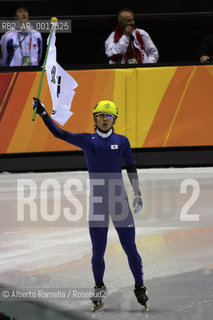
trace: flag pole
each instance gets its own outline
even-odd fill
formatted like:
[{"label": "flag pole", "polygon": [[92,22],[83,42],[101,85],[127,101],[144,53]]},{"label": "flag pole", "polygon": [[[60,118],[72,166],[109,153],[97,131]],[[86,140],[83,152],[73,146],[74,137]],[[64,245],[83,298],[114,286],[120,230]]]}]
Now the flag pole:
[{"label": "flag pole", "polygon": [[[42,71],[40,80],[37,94],[37,98],[39,99],[42,86],[43,81],[44,73],[46,66],[47,59],[49,51],[49,49],[51,41],[53,31],[54,27],[54,24],[56,24],[58,20],[56,17],[52,17],[51,20],[52,24],[53,22],[51,29],[49,37],[49,39],[44,60],[43,66],[42,67]],[[34,110],[32,121],[36,121],[35,120],[37,109],[37,107],[35,107]]]}]

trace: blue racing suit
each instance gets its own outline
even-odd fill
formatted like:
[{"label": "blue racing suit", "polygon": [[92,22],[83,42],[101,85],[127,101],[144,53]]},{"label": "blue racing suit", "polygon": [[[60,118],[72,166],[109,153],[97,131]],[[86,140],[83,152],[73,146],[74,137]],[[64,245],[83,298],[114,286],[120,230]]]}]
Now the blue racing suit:
[{"label": "blue racing suit", "polygon": [[129,205],[128,200],[124,186],[122,176],[122,159],[124,159],[128,167],[134,166],[134,161],[128,139],[124,136],[113,133],[106,138],[101,137],[97,132],[92,134],[88,133],[73,133],[60,129],[47,114],[42,119],[54,136],[74,145],[80,147],[83,151],[87,162],[90,179],[90,199],[89,222],[89,230],[92,243],[92,248],[93,252],[92,259],[92,267],[94,276],[95,284],[99,286],[104,284],[103,279],[105,267],[104,257],[107,241],[108,224],[110,215],[113,223],[118,234],[120,242],[128,258],[129,265],[135,280],[135,286],[143,286],[143,280],[142,261],[135,244],[135,228],[133,216]]}]

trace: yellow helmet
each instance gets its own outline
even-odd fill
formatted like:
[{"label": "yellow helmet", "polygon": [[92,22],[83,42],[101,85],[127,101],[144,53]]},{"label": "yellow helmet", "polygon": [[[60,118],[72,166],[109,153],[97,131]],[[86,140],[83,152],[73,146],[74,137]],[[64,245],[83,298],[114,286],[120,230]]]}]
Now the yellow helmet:
[{"label": "yellow helmet", "polygon": [[94,115],[98,113],[108,113],[114,115],[117,119],[118,115],[118,109],[116,105],[115,106],[114,102],[107,100],[103,100],[101,101],[94,107],[93,112]]}]

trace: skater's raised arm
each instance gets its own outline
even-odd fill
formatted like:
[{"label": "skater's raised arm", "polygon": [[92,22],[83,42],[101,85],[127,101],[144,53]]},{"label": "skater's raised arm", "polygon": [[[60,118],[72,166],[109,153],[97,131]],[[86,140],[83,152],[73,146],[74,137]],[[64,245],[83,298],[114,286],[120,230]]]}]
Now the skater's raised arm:
[{"label": "skater's raised arm", "polygon": [[39,114],[45,124],[50,131],[55,137],[66,141],[83,149],[87,144],[86,142],[86,138],[87,134],[85,133],[73,133],[66,131],[62,129],[58,126],[56,124],[50,117],[47,112],[44,105],[43,104],[38,98],[33,98],[33,110],[36,106],[37,108],[37,112],[35,113]]},{"label": "skater's raised arm", "polygon": [[40,115],[45,124],[55,137],[65,140],[67,138],[68,134],[68,132],[58,127],[49,116],[45,109],[45,108],[42,102],[37,98],[33,98],[33,109],[37,107],[37,111],[36,113]]}]

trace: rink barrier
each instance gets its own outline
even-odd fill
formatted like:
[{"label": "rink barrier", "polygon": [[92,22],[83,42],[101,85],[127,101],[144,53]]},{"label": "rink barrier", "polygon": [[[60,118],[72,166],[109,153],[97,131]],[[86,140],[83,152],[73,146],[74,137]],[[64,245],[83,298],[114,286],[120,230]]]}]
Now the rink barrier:
[{"label": "rink barrier", "polygon": [[[0,172],[26,172],[57,171],[64,171],[87,170],[87,167],[84,155],[82,151],[67,151],[63,152],[30,153],[10,154],[0,154]],[[135,161],[138,168],[181,167],[190,167],[209,166],[213,166],[213,146],[207,147],[190,147],[168,148],[142,148],[132,149]],[[125,164],[123,164],[123,168],[125,168]]]},{"label": "rink barrier", "polygon": [[[114,101],[119,107],[119,119],[115,125],[115,132],[127,136],[130,142],[138,167],[201,166],[212,166],[213,132],[212,122],[213,114],[212,102],[213,98],[213,65],[199,66],[194,65],[168,66],[155,64],[136,67],[130,66],[98,66],[91,66],[86,69],[74,69],[68,71],[75,79],[78,84],[71,109],[74,114],[64,126],[64,130],[75,132],[94,132],[94,127],[92,111],[96,102],[106,98]],[[45,126],[39,116],[32,123],[32,97],[36,95],[40,75],[39,68],[10,68],[0,68],[0,171],[9,171],[74,170],[85,170],[86,166],[82,151],[78,148],[59,139],[55,139]],[[42,90],[41,99],[44,103],[49,113],[51,113],[51,99],[47,82],[45,78]]]},{"label": "rink barrier", "polygon": [[[71,299],[71,297],[63,297],[66,292],[63,288],[53,289],[55,288],[47,288],[46,292],[44,287],[36,288],[28,287],[24,288],[14,287],[7,285],[3,283],[0,283],[0,318],[10,317],[6,319],[23,320],[84,320],[88,319],[84,315],[72,310],[64,310],[51,302],[47,298],[43,299],[38,297],[39,289],[41,292],[41,294],[53,294],[52,296],[56,298],[62,298]],[[72,293],[72,289],[68,287],[68,291]],[[33,293],[36,293],[36,298],[33,298]],[[26,298],[26,293],[27,295],[28,298]]]},{"label": "rink barrier", "polygon": [[63,311],[52,306],[43,304],[37,302],[19,301],[0,301],[0,310],[1,310],[0,314],[2,314],[6,317],[11,317],[4,319],[26,320],[30,320],[28,319],[35,320],[86,320],[87,318],[72,311]]},{"label": "rink barrier", "polygon": [[[82,70],[68,70],[69,74],[75,79],[78,84],[71,108],[73,114],[63,127],[64,130],[77,133],[82,132],[94,132],[93,109],[97,102],[105,99],[114,101],[118,107],[119,117],[114,126],[116,133],[127,136],[132,148],[186,147],[191,146],[213,146],[213,128],[212,124],[213,112],[212,104],[213,98],[213,65],[205,66],[186,66],[121,68]],[[36,96],[41,72],[20,72],[0,73],[0,137],[2,137],[0,145],[0,153],[23,153],[69,151],[80,150],[75,146],[55,138],[47,129],[40,117],[36,117],[36,121],[32,122],[32,97]],[[44,104],[48,113],[51,114],[52,103],[48,85],[45,77],[40,98]]]}]

